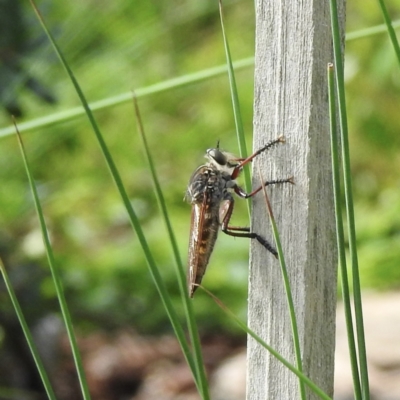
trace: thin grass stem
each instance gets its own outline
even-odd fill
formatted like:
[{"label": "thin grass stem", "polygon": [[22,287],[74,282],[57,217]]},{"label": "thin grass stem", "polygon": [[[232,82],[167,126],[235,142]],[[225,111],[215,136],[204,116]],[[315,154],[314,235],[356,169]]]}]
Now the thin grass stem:
[{"label": "thin grass stem", "polygon": [[354,331],[351,307],[350,291],[349,287],[347,266],[346,263],[346,254],[343,224],[342,218],[343,218],[341,203],[340,172],[338,149],[339,144],[337,135],[336,112],[334,86],[334,76],[333,65],[329,63],[328,70],[329,106],[330,114],[331,153],[332,159],[333,187],[336,224],[336,230],[338,250],[339,266],[341,273],[341,280],[342,292],[348,342],[354,394],[356,400],[361,400],[361,389],[359,371],[357,361],[357,354],[354,335]]},{"label": "thin grass stem", "polygon": [[53,47],[68,75],[80,99],[83,107],[90,122],[114,182],[120,195],[129,217],[132,227],[136,233],[138,239],[146,259],[147,264],[154,283],[160,296],[161,300],[169,318],[181,348],[194,377],[196,377],[196,370],[191,352],[187,343],[185,335],[165,286],[158,268],[155,262],[144,234],[138,217],[134,210],[122,181],[121,177],[106,144],[91,110],[87,102],[80,86],[61,51],[47,27],[39,11],[33,1],[34,0],[30,0],[33,7],[43,28],[52,44]]},{"label": "thin grass stem", "polygon": [[[162,92],[208,80],[228,72],[228,65],[220,65],[167,80],[145,87],[136,89],[136,95],[138,98],[151,96]],[[85,111],[83,107],[75,107],[64,111],[55,113],[50,115],[30,120],[19,124],[20,133],[37,130],[81,117],[85,115]],[[132,92],[127,92],[90,103],[89,106],[92,111],[96,111],[103,110],[129,102],[132,96]],[[375,35],[385,33],[388,27],[384,24],[383,24],[347,33],[345,42],[369,37]],[[254,57],[249,57],[232,63],[234,70],[238,71],[247,68],[254,66]],[[14,134],[14,128],[11,124],[10,126],[0,129],[0,139],[8,136]],[[392,25],[394,29],[400,28],[400,20],[392,21]]]},{"label": "thin grass stem", "polygon": [[386,7],[384,0],[379,0],[380,7],[382,12],[388,34],[394,49],[399,64],[400,66],[400,48],[399,44],[394,27]]},{"label": "thin grass stem", "polygon": [[206,292],[225,313],[237,323],[240,328],[252,337],[286,367],[296,375],[305,384],[316,394],[323,400],[332,400],[331,398],[300,370],[294,366],[269,345],[259,336],[252,330],[242,321],[223,303],[213,294],[202,286],[200,284],[200,288]]},{"label": "thin grass stem", "polygon": [[16,125],[15,124],[16,131],[25,167],[39,220],[42,236],[46,251],[52,277],[55,287],[61,310],[63,320],[65,324],[78,377],[82,394],[85,400],[89,400],[90,396],[87,381],[85,374],[81,357],[79,351],[71,317],[67,304],[60,275],[54,256],[43,212],[30,166],[21,136]]},{"label": "thin grass stem", "polygon": [[[273,234],[279,258],[283,281],[285,289],[292,331],[293,341],[295,353],[296,364],[298,371],[303,372],[299,335],[296,316],[294,306],[293,298],[283,251],[278,230],[269,199],[267,193],[266,187],[263,185],[263,192],[266,206],[270,219]],[[306,400],[306,394],[304,382],[301,378],[299,381],[300,397],[302,400]],[[260,169],[259,172],[260,182],[265,182],[265,180],[262,176]]]},{"label": "thin grass stem", "polygon": [[356,243],[355,221],[353,200],[352,195],[352,189],[348,132],[345,93],[343,59],[340,34],[339,23],[336,0],[330,0],[331,24],[333,41],[334,59],[337,91],[339,110],[339,117],[341,137],[342,155],[346,209],[348,228],[350,257],[351,261],[353,284],[353,292],[357,337],[358,359],[360,371],[362,396],[363,400],[369,400],[370,396],[369,391],[369,383],[365,341],[362,307],[361,291]]},{"label": "thin grass stem", "polygon": [[[167,80],[145,87],[136,89],[135,94],[137,98],[147,97],[173,89],[186,86],[214,78],[226,73],[228,69],[228,65],[220,65],[214,67]],[[19,124],[19,129],[21,133],[40,129],[85,116],[86,112],[84,107],[75,107],[70,109],[28,121]],[[130,91],[118,95],[90,103],[89,106],[92,112],[103,110],[132,101],[132,92]],[[238,70],[248,68],[254,65],[254,58],[251,57],[233,62],[233,69]],[[15,132],[13,125],[0,129],[0,138],[8,136]]]},{"label": "thin grass stem", "polygon": [[[30,330],[23,313],[14,290],[11,283],[4,265],[0,258],[0,272],[2,273],[6,288],[8,292],[15,311],[18,319],[23,331],[26,340],[29,348],[31,352],[38,371],[48,397],[51,400],[56,400],[56,397],[48,376],[32,336]],[[20,393],[19,394],[20,398],[25,396]]]},{"label": "thin grass stem", "polygon": [[[226,32],[224,24],[222,0],[219,0],[219,7],[221,26],[223,36],[223,40],[227,65],[230,89],[232,103],[235,123],[240,155],[241,158],[246,158],[248,154],[246,144],[245,136],[241,114],[238,93],[234,71],[234,68],[230,51]],[[251,192],[251,179],[249,166],[245,166],[243,172],[245,187],[247,192]],[[250,202],[247,202],[248,212],[250,216]]]},{"label": "thin grass stem", "polygon": [[[387,28],[386,24],[382,24],[371,27],[346,33],[346,42],[358,39],[365,38],[387,32]],[[400,20],[397,20],[392,22],[392,26],[396,29],[400,28]]]},{"label": "thin grass stem", "polygon": [[141,137],[147,160],[151,173],[157,199],[166,227],[174,256],[176,268],[176,273],[180,291],[184,309],[188,328],[194,353],[194,361],[196,372],[196,380],[204,400],[209,399],[208,387],[202,355],[200,339],[198,333],[197,325],[194,314],[192,303],[188,295],[185,275],[182,262],[180,256],[178,247],[171,223],[169,218],[166,204],[153,160],[147,141],[138,105],[136,96],[134,96],[134,102],[135,112],[137,120],[138,130]]}]

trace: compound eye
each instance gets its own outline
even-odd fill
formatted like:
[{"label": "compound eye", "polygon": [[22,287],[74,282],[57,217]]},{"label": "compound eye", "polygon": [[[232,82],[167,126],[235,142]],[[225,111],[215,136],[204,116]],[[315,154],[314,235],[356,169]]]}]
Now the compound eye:
[{"label": "compound eye", "polygon": [[207,156],[211,158],[217,163],[220,165],[226,165],[227,163],[227,159],[225,155],[218,149],[208,149],[207,152]]}]

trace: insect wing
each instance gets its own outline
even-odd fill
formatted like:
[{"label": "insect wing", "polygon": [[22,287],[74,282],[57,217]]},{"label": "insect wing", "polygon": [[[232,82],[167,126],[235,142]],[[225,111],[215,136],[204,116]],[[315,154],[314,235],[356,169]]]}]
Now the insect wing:
[{"label": "insect wing", "polygon": [[189,294],[192,298],[196,288],[195,284],[197,280],[197,276],[199,269],[199,265],[201,241],[201,233],[203,229],[203,219],[202,212],[203,204],[193,204],[192,207],[191,221],[190,234],[189,244],[188,267],[188,275],[187,277]]},{"label": "insect wing", "polygon": [[190,297],[192,297],[197,287],[196,285],[201,283],[202,278],[205,272],[215,243],[217,238],[219,226],[218,217],[218,210],[215,210],[212,204],[210,192],[205,185],[202,195],[202,202],[192,202],[191,224],[189,244],[188,265],[188,288]]},{"label": "insect wing", "polygon": [[[219,207],[219,212],[218,219],[219,217],[219,222],[221,225],[225,222],[226,216],[227,218],[228,212],[230,214],[230,210],[232,206],[230,200],[226,200],[222,201]],[[230,216],[230,215],[229,215],[228,220]]]}]

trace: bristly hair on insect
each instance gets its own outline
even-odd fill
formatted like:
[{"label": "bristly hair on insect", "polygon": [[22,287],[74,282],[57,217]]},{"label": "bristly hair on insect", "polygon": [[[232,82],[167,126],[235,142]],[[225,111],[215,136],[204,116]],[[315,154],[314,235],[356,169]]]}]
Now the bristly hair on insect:
[{"label": "bristly hair on insect", "polygon": [[246,199],[255,195],[265,186],[288,183],[294,184],[293,177],[267,181],[250,193],[246,193],[235,181],[245,165],[252,161],[255,157],[276,145],[285,142],[285,138],[281,136],[271,141],[247,158],[238,158],[231,154],[220,150],[218,140],[216,148],[207,149],[205,157],[209,160],[206,164],[202,165],[195,170],[190,179],[186,193],[185,198],[192,206],[188,259],[188,269],[187,276],[189,297],[193,296],[204,275],[220,229],[227,235],[255,239],[267,250],[277,258],[278,254],[274,247],[264,238],[256,233],[250,231],[250,228],[229,225],[234,206],[233,192],[241,198]]}]

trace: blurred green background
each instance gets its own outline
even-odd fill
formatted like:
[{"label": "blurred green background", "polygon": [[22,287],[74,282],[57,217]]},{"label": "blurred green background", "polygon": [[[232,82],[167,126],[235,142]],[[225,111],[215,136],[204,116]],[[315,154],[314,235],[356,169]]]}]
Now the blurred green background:
[{"label": "blurred green background", "polygon": [[[87,118],[83,116],[69,121],[27,132],[23,137],[34,172],[50,231],[58,264],[62,269],[66,295],[76,325],[82,330],[109,329],[127,325],[148,333],[170,331],[170,326],[151,279],[140,247],[130,227],[126,212],[112,181]],[[42,12],[90,102],[99,100],[225,63],[217,1],[88,1],[40,1]],[[400,69],[386,33],[346,42],[347,96],[362,287],[383,290],[400,288]],[[202,162],[204,151],[220,140],[223,148],[238,152],[227,75],[140,99],[139,106],[184,262],[186,258],[191,206],[182,201],[191,171]],[[15,22],[8,13],[7,23],[13,33],[2,33],[2,64],[0,129],[11,124],[6,108],[20,114],[19,123],[80,106],[77,95],[42,31],[28,2],[21,2]],[[55,294],[41,240],[41,236],[16,138],[12,135],[0,139],[0,251],[29,317],[56,310]],[[95,112],[98,123],[114,157],[171,295],[180,303],[171,250],[159,212],[137,130],[132,102]],[[246,315],[248,242],[221,235],[203,283],[241,316]],[[227,31],[234,60],[254,56],[254,2],[249,0],[226,1],[224,5]],[[383,23],[378,4],[358,1],[348,4],[347,33]],[[200,293],[195,300],[201,332],[237,329],[216,307],[209,307],[211,299]],[[253,72],[251,67],[236,73],[248,145],[251,149],[253,92]],[[237,202],[234,224],[247,224],[246,202]],[[10,313],[8,295],[2,289],[0,302],[3,313]],[[400,6],[389,10],[393,19],[400,18]]]}]

